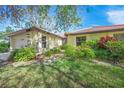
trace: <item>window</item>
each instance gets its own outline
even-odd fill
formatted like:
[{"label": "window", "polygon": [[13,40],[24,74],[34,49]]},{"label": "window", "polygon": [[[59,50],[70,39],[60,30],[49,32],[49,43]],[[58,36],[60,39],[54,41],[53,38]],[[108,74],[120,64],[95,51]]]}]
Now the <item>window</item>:
[{"label": "window", "polygon": [[120,33],[118,34],[114,34],[113,37],[119,40],[124,40],[124,33]]},{"label": "window", "polygon": [[42,36],[42,48],[46,48],[46,36]]},{"label": "window", "polygon": [[80,46],[82,42],[86,41],[86,36],[81,36],[83,37],[76,37],[76,43],[77,47],[79,44]]}]

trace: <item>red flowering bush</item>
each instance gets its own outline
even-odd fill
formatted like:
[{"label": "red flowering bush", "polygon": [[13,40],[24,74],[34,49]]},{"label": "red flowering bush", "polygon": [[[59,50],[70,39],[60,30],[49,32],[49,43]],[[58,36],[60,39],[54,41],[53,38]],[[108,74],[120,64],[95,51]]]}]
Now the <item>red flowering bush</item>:
[{"label": "red flowering bush", "polygon": [[117,41],[117,39],[113,37],[109,36],[104,36],[106,37],[101,37],[99,43],[99,47],[101,48],[105,48],[106,47],[106,43],[109,41],[114,41],[112,42]]}]

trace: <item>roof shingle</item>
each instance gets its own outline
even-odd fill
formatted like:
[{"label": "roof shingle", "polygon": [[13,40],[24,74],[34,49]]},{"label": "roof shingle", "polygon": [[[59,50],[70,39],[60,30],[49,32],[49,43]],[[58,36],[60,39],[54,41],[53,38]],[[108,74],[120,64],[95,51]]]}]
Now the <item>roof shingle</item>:
[{"label": "roof shingle", "polygon": [[94,33],[98,33],[103,32],[112,31],[123,30],[124,32],[124,24],[120,24],[122,25],[118,25],[106,26],[94,26],[90,28],[80,30],[73,32],[67,33],[64,35],[70,35],[79,34],[83,34]]},{"label": "roof shingle", "polygon": [[66,38],[63,36],[61,36],[51,32],[45,30],[35,26],[32,27],[27,29],[25,29],[19,30],[15,32],[13,32],[7,35],[10,36],[17,35],[23,33],[28,32],[26,31],[31,31],[31,29],[37,29],[38,31],[42,31],[49,34],[62,38]]}]

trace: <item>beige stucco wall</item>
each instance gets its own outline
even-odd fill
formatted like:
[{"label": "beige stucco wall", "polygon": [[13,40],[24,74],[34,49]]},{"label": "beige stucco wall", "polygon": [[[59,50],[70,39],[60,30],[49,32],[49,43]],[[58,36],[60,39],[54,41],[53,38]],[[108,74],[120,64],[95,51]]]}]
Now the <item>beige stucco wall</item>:
[{"label": "beige stucco wall", "polygon": [[72,35],[68,35],[67,38],[67,44],[73,45],[76,46],[76,37],[85,36],[86,36],[86,40],[89,41],[90,40],[94,40],[98,39],[103,36],[110,35],[108,36],[113,36],[113,34],[120,33],[124,33],[124,31],[108,32],[110,31],[107,32],[99,33],[86,34]]},{"label": "beige stucco wall", "polygon": [[45,49],[42,48],[42,38],[41,40],[42,36],[46,36],[47,46],[48,47],[44,50],[49,49],[51,49],[55,47],[61,46],[62,44],[62,38],[58,37],[54,35],[49,34],[45,32],[39,31],[34,31],[35,35],[34,33],[34,42],[38,42],[38,46],[36,47],[38,47],[38,51],[41,52]]},{"label": "beige stucco wall", "polygon": [[[33,35],[32,32],[27,32],[25,33],[24,33],[16,35],[10,37],[10,48],[11,50],[16,49],[20,49],[18,48],[25,47],[27,45],[27,41],[30,40],[32,44],[32,41],[33,37],[32,39]],[[28,33],[30,36],[30,38],[27,37]]]},{"label": "beige stucco wall", "polygon": [[[30,43],[36,45],[36,46],[38,50],[38,52],[42,52],[44,49],[42,47],[42,36],[46,36],[47,40],[47,49],[49,49],[60,46],[61,44],[62,46],[62,38],[58,37],[54,35],[53,35],[40,31],[33,30],[29,32],[26,32],[22,34],[15,35],[10,37],[10,49],[12,50],[17,49],[23,47],[27,45],[27,41],[29,40],[32,42]],[[27,37],[27,34],[31,35],[30,36],[30,38]]]}]

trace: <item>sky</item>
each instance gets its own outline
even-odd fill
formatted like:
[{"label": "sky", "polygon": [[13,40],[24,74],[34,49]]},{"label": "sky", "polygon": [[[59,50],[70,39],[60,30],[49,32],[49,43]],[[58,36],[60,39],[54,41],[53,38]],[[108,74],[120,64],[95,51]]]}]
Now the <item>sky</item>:
[{"label": "sky", "polygon": [[[81,20],[81,25],[78,27],[76,27],[72,29],[73,31],[79,29],[87,28],[93,26],[106,26],[120,24],[124,24],[124,6],[111,6],[113,5],[108,6],[96,5],[97,6],[93,5],[95,6],[78,6],[78,16],[81,18],[82,22]],[[5,29],[5,27],[10,26],[14,27],[13,26],[13,25],[8,22],[4,23],[1,24],[0,22],[0,31],[6,30]],[[54,14],[53,11],[55,9],[51,9],[50,11],[51,15]],[[87,8],[87,12],[86,10],[85,8]]]},{"label": "sky", "polygon": [[96,5],[98,6],[89,6],[89,12],[84,12],[83,10],[80,14],[80,15],[82,19],[82,24],[83,26],[82,25],[83,28],[93,26],[102,26],[113,25],[120,24],[124,24],[124,6],[102,6],[98,5],[100,6]]}]

